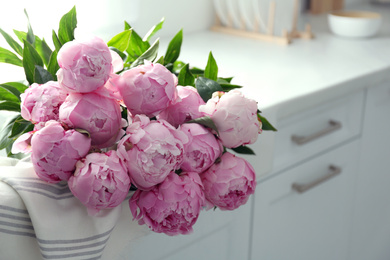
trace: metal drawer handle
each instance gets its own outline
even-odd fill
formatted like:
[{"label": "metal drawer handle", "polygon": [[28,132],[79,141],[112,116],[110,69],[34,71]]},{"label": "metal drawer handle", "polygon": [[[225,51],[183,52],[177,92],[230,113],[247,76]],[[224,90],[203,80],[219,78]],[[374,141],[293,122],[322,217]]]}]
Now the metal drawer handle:
[{"label": "metal drawer handle", "polygon": [[313,140],[333,132],[341,128],[342,126],[343,125],[339,122],[334,120],[331,120],[327,123],[329,123],[329,126],[326,128],[318,132],[308,136],[304,136],[292,135],[291,139],[292,139],[293,142],[299,145],[302,145],[307,143]]},{"label": "metal drawer handle", "polygon": [[292,189],[297,192],[301,194],[330,179],[340,174],[341,172],[341,168],[338,167],[333,165],[330,165],[329,168],[329,173],[326,175],[310,183],[305,184],[293,183],[292,185]]}]

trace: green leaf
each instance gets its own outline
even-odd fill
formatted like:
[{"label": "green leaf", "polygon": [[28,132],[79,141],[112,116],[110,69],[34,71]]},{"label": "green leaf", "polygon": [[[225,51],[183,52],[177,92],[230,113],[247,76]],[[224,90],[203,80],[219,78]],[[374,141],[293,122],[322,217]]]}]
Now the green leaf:
[{"label": "green leaf", "polygon": [[11,36],[1,29],[0,28],[0,32],[3,36],[11,48],[16,51],[16,53],[20,55],[21,57],[23,54],[23,50],[19,43],[14,40]]},{"label": "green leaf", "polygon": [[128,48],[130,40],[130,38],[132,34],[132,30],[126,30],[114,36],[107,44],[109,47],[113,47],[117,49],[122,52],[123,52]]},{"label": "green leaf", "polygon": [[151,37],[153,37],[155,33],[162,29],[163,24],[165,20],[165,18],[163,17],[158,24],[157,24],[150,29],[146,34],[143,39],[143,41],[148,42],[150,41]]},{"label": "green leaf", "polygon": [[196,67],[192,67],[191,69],[190,67],[190,70],[193,75],[200,76],[204,76],[204,70],[201,69]]},{"label": "green leaf", "polygon": [[18,114],[17,116],[16,116],[8,121],[3,129],[1,129],[0,134],[0,150],[4,149],[9,145],[13,143],[13,139],[9,138],[9,136],[11,133],[13,125],[15,121],[19,116]]},{"label": "green leaf", "polygon": [[7,101],[3,101],[1,102],[0,103],[0,110],[4,110],[11,111],[20,112],[20,103],[18,102]]},{"label": "green leaf", "polygon": [[8,83],[4,83],[4,85],[8,85],[13,87],[17,89],[20,93],[22,93],[29,87],[23,84],[24,83],[16,82],[6,82]]},{"label": "green leaf", "polygon": [[23,66],[22,60],[15,54],[12,52],[6,49],[0,47],[0,62],[11,64],[18,66]]},{"label": "green leaf", "polygon": [[126,21],[124,21],[124,30],[128,30],[132,28],[128,22]]},{"label": "green leaf", "polygon": [[202,77],[198,77],[195,82],[195,86],[197,89],[199,94],[206,103],[210,98],[211,98],[213,93],[217,91],[223,91],[222,87],[215,81],[207,78]]},{"label": "green leaf", "polygon": [[[35,36],[35,44],[33,45],[34,47],[41,57],[45,65],[47,66],[50,56],[52,52],[50,48],[44,39],[41,40],[39,37]],[[14,30],[14,32],[17,36],[20,41],[22,42],[26,41],[30,42],[26,39],[28,38],[28,33],[20,31]]]},{"label": "green leaf", "polygon": [[67,42],[74,40],[74,31],[77,26],[76,9],[75,5],[70,11],[63,16],[62,17],[59,24],[58,37],[61,44],[65,44]]},{"label": "green leaf", "polygon": [[164,60],[165,60],[165,64],[172,63],[173,63],[176,61],[180,54],[181,47],[183,36],[183,32],[181,29],[174,37],[170,42],[167,49]]},{"label": "green leaf", "polygon": [[187,64],[181,61],[175,61],[173,64],[172,72],[177,75],[179,74],[181,70],[181,69]]},{"label": "green leaf", "polygon": [[162,56],[155,62],[160,64],[163,65],[164,65],[164,57]]},{"label": "green leaf", "polygon": [[23,119],[20,115],[15,121],[12,127],[11,134],[9,137],[10,138],[14,138],[21,135],[22,134],[29,131],[32,131],[34,127],[32,123]]},{"label": "green leaf", "polygon": [[144,64],[144,59],[148,60],[152,62],[156,59],[158,53],[159,43],[159,39],[157,39],[150,48],[146,51],[138,58],[131,64],[130,68],[133,68],[139,65]]},{"label": "green leaf", "polygon": [[195,87],[195,78],[192,74],[189,69],[189,64],[185,64],[180,71],[178,77],[178,84],[182,86],[191,86]]},{"label": "green leaf", "polygon": [[24,9],[24,12],[26,16],[28,24],[28,30],[26,39],[31,45],[35,46],[35,38],[30,22],[29,17],[27,13],[26,9]]},{"label": "green leaf", "polygon": [[57,82],[57,78],[56,74],[59,69],[59,66],[57,60],[57,54],[58,54],[57,50],[54,50],[51,55],[49,61],[49,62],[47,66],[47,70],[52,76],[55,82],[56,80]]},{"label": "green leaf", "polygon": [[242,88],[242,86],[233,84],[230,83],[231,78],[227,78],[229,80],[226,80],[226,78],[219,78],[218,77],[217,81],[221,86],[224,92],[227,92],[233,89],[240,88]]},{"label": "green leaf", "polygon": [[237,153],[242,154],[255,155],[255,153],[252,149],[247,146],[241,146],[234,148],[230,148]]},{"label": "green leaf", "polygon": [[232,83],[231,82],[233,78],[234,77],[230,77],[226,78],[224,77],[220,77],[219,76],[218,81],[221,80],[222,80],[228,83]]},{"label": "green leaf", "polygon": [[130,38],[130,42],[128,47],[126,51],[127,52],[129,56],[128,57],[127,62],[133,62],[137,59],[146,51],[150,48],[150,44],[148,42],[144,42],[138,34],[134,31]]},{"label": "green leaf", "polygon": [[35,47],[37,51],[41,57],[45,65],[48,66],[48,65],[52,51],[43,38],[42,41],[38,38],[38,41],[36,37],[36,45]]},{"label": "green leaf", "polygon": [[30,43],[26,41],[24,41],[23,61],[23,65],[26,76],[27,81],[31,84],[35,83],[34,82],[35,65],[39,65],[39,66],[43,67],[43,62],[41,58],[38,53]]},{"label": "green leaf", "polygon": [[49,81],[53,81],[54,79],[52,75],[46,70],[41,66],[37,65],[35,65],[34,78],[34,82],[39,84],[43,84]]},{"label": "green leaf", "polygon": [[260,115],[260,113],[257,114],[259,120],[262,122],[262,130],[267,131],[277,131],[277,129],[264,117]]},{"label": "green leaf", "polygon": [[[16,88],[11,85],[4,84],[0,84],[0,100],[4,100],[20,102],[20,98],[21,92]],[[5,99],[6,95],[5,94],[4,96],[2,91],[5,91],[12,95],[12,97],[10,98]],[[15,99],[16,97],[16,101]]]},{"label": "green leaf", "polygon": [[109,49],[115,52],[120,56],[122,60],[126,60],[127,55],[114,47],[109,47]]},{"label": "green leaf", "polygon": [[52,40],[55,47],[55,50],[58,52],[62,46],[62,45],[55,31],[53,29],[52,32]]},{"label": "green leaf", "polygon": [[193,119],[189,121],[185,122],[186,123],[196,123],[205,126],[214,130],[215,130],[218,135],[219,135],[218,129],[217,128],[215,124],[209,116],[206,116],[204,117]]},{"label": "green leaf", "polygon": [[204,76],[207,78],[211,79],[215,81],[217,80],[218,71],[218,67],[216,62],[211,52],[210,51],[208,61],[205,69]]}]

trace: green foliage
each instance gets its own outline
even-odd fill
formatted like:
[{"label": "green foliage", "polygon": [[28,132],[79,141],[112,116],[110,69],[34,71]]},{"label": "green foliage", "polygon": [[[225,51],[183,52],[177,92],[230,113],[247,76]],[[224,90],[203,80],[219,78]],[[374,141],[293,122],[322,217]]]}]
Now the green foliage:
[{"label": "green foliage", "polygon": [[[145,60],[162,64],[178,77],[178,84],[184,86],[191,86],[195,87],[205,102],[211,98],[213,93],[217,91],[228,91],[242,87],[231,83],[232,78],[218,77],[218,64],[210,51],[205,69],[190,66],[189,64],[179,60],[183,38],[183,31],[181,30],[170,40],[165,55],[159,55],[159,41],[158,37],[153,43],[149,42],[164,25],[164,17],[144,35],[143,39],[125,20],[123,31],[115,35],[106,44],[121,57],[124,62],[124,71],[143,64]],[[24,67],[25,77],[29,84],[37,83],[42,84],[52,80],[57,81],[56,73],[59,69],[57,58],[58,52],[65,43],[74,40],[74,33],[77,26],[76,7],[73,7],[69,12],[62,16],[59,23],[58,31],[52,30],[52,42],[54,46],[54,51],[50,48],[45,39],[35,36],[26,10],[25,11],[27,22],[27,32],[12,30],[16,37],[15,39],[8,33],[0,29],[0,34],[4,37],[11,50],[0,47],[0,62]],[[29,87],[20,82],[8,82],[0,85],[0,110],[5,110],[17,112],[15,116],[6,123],[0,133],[0,150],[5,148],[8,156],[19,157],[21,155],[11,155],[12,143],[20,136],[25,133],[33,130],[33,124],[23,119],[20,114],[20,95]],[[210,117],[201,117],[187,122],[190,123],[197,123],[214,130],[218,135],[218,129]],[[277,131],[266,118],[262,117],[258,110],[258,117],[263,126],[263,130]],[[233,149],[236,153],[249,154],[255,154],[250,148],[245,146],[241,146]],[[122,112],[122,117],[127,118],[127,112]]]},{"label": "green foliage", "polygon": [[182,86],[195,86],[195,78],[190,71],[189,66],[189,64],[185,64],[181,69],[178,75],[178,84]]},{"label": "green foliage", "polygon": [[240,154],[255,155],[255,153],[252,149],[247,146],[238,146],[240,147],[232,148],[231,148],[233,151]]},{"label": "green foliage", "polygon": [[178,58],[180,54],[183,36],[183,32],[181,29],[174,37],[170,42],[167,49],[165,56],[165,64],[174,63]]},{"label": "green foliage", "polygon": [[215,81],[217,81],[218,75],[218,67],[216,62],[212,54],[210,51],[208,61],[205,69],[204,74],[205,77]]},{"label": "green foliage", "polygon": [[195,82],[195,86],[199,94],[206,103],[210,98],[211,98],[213,93],[217,91],[223,91],[222,87],[215,81],[204,77],[198,77]]},{"label": "green foliage", "polygon": [[209,116],[205,116],[205,117],[198,118],[191,120],[185,123],[196,123],[207,127],[214,130],[219,136],[219,134],[218,130],[215,124]]}]

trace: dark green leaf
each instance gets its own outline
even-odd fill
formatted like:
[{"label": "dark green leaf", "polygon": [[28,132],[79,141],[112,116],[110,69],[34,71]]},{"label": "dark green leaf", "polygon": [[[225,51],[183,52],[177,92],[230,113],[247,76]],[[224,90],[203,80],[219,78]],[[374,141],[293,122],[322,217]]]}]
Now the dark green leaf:
[{"label": "dark green leaf", "polygon": [[19,116],[15,116],[15,117],[11,119],[6,123],[4,128],[0,130],[0,150],[4,149],[5,148],[9,145],[13,143],[13,141],[9,136],[11,133],[13,125],[15,121]]},{"label": "dark green leaf", "polygon": [[191,69],[190,67],[190,70],[193,75],[200,76],[204,76],[204,70],[201,69],[196,67],[192,67]]},{"label": "dark green leaf", "polygon": [[47,67],[48,72],[51,74],[55,82],[56,80],[57,82],[57,78],[56,74],[59,69],[59,66],[57,60],[57,50],[54,50],[51,55]]},{"label": "dark green leaf", "polygon": [[1,29],[0,28],[0,32],[3,36],[11,48],[16,51],[16,53],[20,55],[21,57],[23,54],[23,50],[19,43],[14,40],[11,36]]},{"label": "dark green leaf", "polygon": [[6,49],[0,47],[0,62],[5,63],[13,64],[14,65],[19,66],[23,66],[22,60],[15,54],[12,52]]},{"label": "dark green leaf", "polygon": [[151,62],[155,60],[157,56],[158,52],[159,44],[159,40],[157,39],[149,49],[145,52],[137,59],[131,64],[131,68],[135,67],[139,65],[144,64],[144,61],[145,59],[151,61]]},{"label": "dark green leaf", "polygon": [[43,67],[43,62],[41,58],[38,53],[30,43],[26,41],[24,41],[23,61],[23,65],[26,76],[27,81],[31,84],[35,83],[34,82],[35,65],[39,65],[39,66]]},{"label": "dark green leaf", "polygon": [[247,146],[241,146],[234,148],[230,148],[237,153],[242,154],[255,155],[254,151],[250,148]]},{"label": "dark green leaf", "polygon": [[109,49],[115,52],[120,56],[123,61],[126,60],[127,55],[114,47],[109,47]]},{"label": "dark green leaf", "polygon": [[[20,96],[21,92],[16,88],[11,85],[4,84],[0,84],[0,100],[17,101],[16,102],[20,101]],[[6,97],[5,95],[3,96],[3,91],[6,91],[14,97],[6,99],[3,97]],[[16,97],[16,100],[15,99]]]},{"label": "dark green leaf", "polygon": [[113,47],[117,49],[122,52],[123,52],[127,49],[129,45],[130,39],[132,32],[132,30],[126,30],[114,36],[107,44],[108,46]]},{"label": "dark green leaf", "polygon": [[53,29],[52,32],[52,40],[55,47],[55,50],[58,52],[62,46],[62,45],[55,31]]},{"label": "dark green leaf", "polygon": [[217,80],[218,71],[218,67],[216,62],[211,52],[210,51],[207,64],[205,69],[204,76],[207,78],[211,79],[215,81]]},{"label": "dark green leaf", "polygon": [[196,79],[195,86],[197,89],[199,94],[206,103],[210,98],[211,98],[213,93],[217,91],[223,91],[222,87],[215,81],[207,78],[201,77],[199,77]]},{"label": "dark green leaf", "polygon": [[234,77],[223,78],[225,77],[221,77],[217,79],[219,80],[217,81],[222,80],[228,83],[232,83],[231,82],[233,78]]},{"label": "dark green leaf", "polygon": [[222,87],[224,92],[227,92],[233,89],[238,88],[242,88],[242,86],[238,85],[231,84],[230,78],[227,78],[229,80],[225,80],[227,79],[225,78],[218,78],[217,81],[221,86]]},{"label": "dark green leaf", "polygon": [[65,44],[67,42],[74,40],[74,31],[77,26],[76,9],[75,5],[70,11],[63,16],[62,17],[59,24],[58,37],[61,44]]},{"label": "dark green leaf", "polygon": [[32,131],[34,127],[32,123],[23,119],[20,115],[15,121],[12,127],[11,136],[10,134],[9,138],[14,138],[28,131]]},{"label": "dark green leaf", "polygon": [[38,37],[38,41],[36,37],[36,43],[35,47],[37,51],[41,57],[45,65],[48,66],[48,65],[52,51],[43,38],[42,42]]},{"label": "dark green leaf", "polygon": [[214,130],[215,130],[218,135],[219,135],[218,129],[217,128],[215,124],[209,116],[207,116],[203,117],[194,119],[191,120],[186,122],[187,123],[196,123],[205,126]]},{"label": "dark green leaf", "polygon": [[177,59],[179,57],[182,43],[183,35],[183,33],[181,29],[174,37],[170,42],[167,49],[164,60],[165,60],[165,64],[172,63],[174,63]]},{"label": "dark green leaf", "polygon": [[26,9],[24,9],[24,12],[26,16],[28,24],[28,30],[26,39],[31,45],[35,46],[35,37],[30,23],[28,14],[27,13]]},{"label": "dark green leaf", "polygon": [[189,69],[189,64],[185,64],[180,71],[178,77],[178,84],[182,86],[195,86],[195,78],[192,74]]},{"label": "dark green leaf", "polygon": [[165,18],[162,18],[159,23],[152,27],[146,34],[143,39],[143,41],[148,42],[150,41],[151,37],[153,37],[153,35],[157,32],[162,29],[163,24],[165,20]]},{"label": "dark green leaf", "polygon": [[34,82],[39,84],[43,84],[49,81],[53,81],[54,79],[52,75],[46,70],[42,67],[38,65],[35,65],[34,78]]},{"label": "dark green leaf", "polygon": [[[34,47],[41,57],[45,65],[47,66],[50,56],[52,52],[50,48],[44,39],[41,40],[39,37],[35,36],[35,44],[33,45]],[[17,36],[20,41],[26,41],[30,42],[27,39],[28,34],[25,32],[14,30],[14,32]]]},{"label": "dark green leaf", "polygon": [[259,114],[261,113],[259,113],[257,114],[259,119],[262,123],[262,130],[267,131],[277,131],[277,129],[264,117]]},{"label": "dark green leaf", "polygon": [[133,33],[130,38],[130,42],[128,47],[126,51],[127,52],[129,56],[128,57],[127,62],[133,62],[138,58],[146,51],[150,48],[150,44],[148,42],[144,42],[141,38],[137,33],[133,31]]},{"label": "dark green leaf", "polygon": [[20,106],[19,102],[6,101],[2,101],[1,103],[0,101],[0,110],[4,110],[11,111],[20,112]]}]

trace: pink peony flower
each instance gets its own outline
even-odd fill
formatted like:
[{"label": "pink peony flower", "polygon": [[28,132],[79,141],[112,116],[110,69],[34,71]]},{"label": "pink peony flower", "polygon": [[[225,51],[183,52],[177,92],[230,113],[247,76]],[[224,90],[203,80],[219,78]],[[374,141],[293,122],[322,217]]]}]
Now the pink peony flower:
[{"label": "pink peony flower", "polygon": [[140,114],[144,114],[149,117],[153,117],[159,114],[163,110],[167,108],[171,103],[175,101],[177,94],[176,88],[177,80],[176,76],[173,74],[161,64],[154,64],[146,61],[145,65],[141,65],[132,69],[126,71],[119,77],[113,80],[113,84],[117,86],[123,98],[123,100],[128,109],[133,115]]},{"label": "pink peony flower", "polygon": [[68,182],[71,191],[88,209],[89,215],[94,215],[103,209],[113,208],[121,204],[128,194],[130,187],[130,179],[127,173],[127,170],[113,149],[105,153],[93,153],[89,154],[84,158],[78,161],[76,165],[76,169],[73,176],[71,176]]},{"label": "pink peony flower", "polygon": [[36,173],[41,179],[51,183],[55,183],[64,180],[68,180],[75,168],[76,162],[83,157],[89,152],[91,140],[85,135],[73,130],[64,130],[61,124],[55,121],[48,121],[44,128],[34,133],[31,140],[32,152],[31,159]]},{"label": "pink peony flower", "polygon": [[184,155],[183,162],[181,166],[181,170],[188,172],[195,172],[200,173],[208,169],[212,165],[213,165],[217,158],[221,156],[223,149],[221,142],[209,131],[201,125],[194,123],[190,123],[181,125],[179,129],[187,135],[189,142],[184,145]]},{"label": "pink peony flower", "polygon": [[44,84],[37,84],[35,83],[29,86],[29,87],[25,92],[21,94],[21,115],[25,120],[30,121],[34,124],[44,123],[50,120],[58,120],[59,114],[59,106],[63,103],[67,96],[67,92],[61,88],[58,83],[59,82],[50,81]]},{"label": "pink peony flower", "polygon": [[35,131],[31,131],[26,133],[25,133],[18,137],[15,141],[12,146],[11,152],[12,154],[23,153],[28,153],[32,152],[31,141],[33,135]]},{"label": "pink peony flower", "polygon": [[140,189],[149,189],[155,185],[162,182],[167,177],[169,173],[179,168],[182,162],[184,149],[183,144],[188,141],[186,135],[172,126],[164,120],[154,121],[150,121],[145,115],[137,115],[133,123],[132,121],[127,129],[127,135],[122,138],[118,145],[118,152],[120,156],[125,162],[127,166],[132,183]]},{"label": "pink peony flower", "polygon": [[202,117],[203,115],[199,110],[199,106],[205,104],[205,103],[198,93],[195,87],[187,86],[185,87],[181,86],[177,86],[178,96],[179,97],[176,103],[172,104],[160,113],[157,117],[159,119],[163,119],[167,121],[176,127],[190,120]]},{"label": "pink peony flower", "polygon": [[104,85],[109,78],[110,74],[113,74],[112,58],[111,53],[106,43],[101,38],[94,37],[84,42],[79,42],[75,40],[64,44],[58,53],[57,60],[60,67],[57,73],[58,80],[61,86],[70,92],[86,93],[91,92]]},{"label": "pink peony flower", "polygon": [[172,172],[164,182],[154,187],[149,191],[137,190],[132,197],[129,202],[130,209],[134,218],[141,225],[145,224],[153,231],[159,233],[164,233],[171,236],[182,234],[188,234],[194,231],[192,227],[195,223],[204,204],[205,200],[200,179],[198,173],[189,173],[178,175]]},{"label": "pink peony flower", "polygon": [[219,136],[224,146],[228,148],[234,148],[243,145],[251,144],[256,142],[259,133],[261,132],[260,123],[257,116],[257,104],[255,100],[249,99],[243,96],[241,92],[237,90],[233,90],[226,93],[215,92],[212,98],[207,101],[206,105],[200,105],[199,110],[203,113],[211,117],[219,132]]},{"label": "pink peony flower", "polygon": [[124,133],[122,129],[125,125],[124,119],[122,121],[120,105],[116,100],[102,96],[96,93],[89,93],[83,94],[75,93],[71,93],[60,107],[60,112],[59,114],[60,120],[71,128],[77,128],[85,130],[90,134],[92,141],[92,146],[99,148],[109,147],[116,143]]},{"label": "pink peony flower", "polygon": [[209,203],[209,208],[215,205],[222,210],[233,210],[246,203],[250,195],[254,193],[256,185],[256,176],[253,167],[244,159],[236,156],[228,152],[227,152],[222,155],[220,162],[211,166],[208,170],[201,174],[201,177],[204,188],[206,199]]}]

